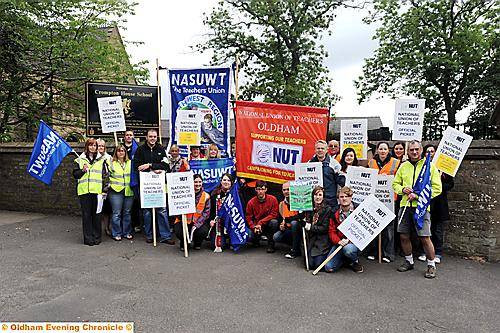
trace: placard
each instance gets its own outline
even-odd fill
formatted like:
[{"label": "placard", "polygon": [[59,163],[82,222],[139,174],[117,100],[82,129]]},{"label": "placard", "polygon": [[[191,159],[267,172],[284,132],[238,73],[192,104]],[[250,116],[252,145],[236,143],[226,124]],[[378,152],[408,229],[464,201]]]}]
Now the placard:
[{"label": "placard", "polygon": [[422,141],[422,134],[424,118],[425,104],[425,99],[397,99],[396,102],[394,117],[393,140],[411,141],[415,140]]},{"label": "placard", "polygon": [[371,195],[363,201],[338,227],[337,229],[343,233],[356,247],[362,251],[395,217],[395,214],[388,209],[388,208],[373,195]]},{"label": "placard", "polygon": [[313,210],[312,197],[312,187],[309,182],[295,181],[290,181],[290,211],[309,211]]},{"label": "placard", "polygon": [[362,160],[367,159],[367,143],[368,138],[367,131],[367,119],[357,119],[353,120],[341,120],[341,154],[347,148],[352,148],[356,152],[356,156],[358,160]]},{"label": "placard", "polygon": [[347,170],[346,180],[345,185],[351,188],[354,192],[352,201],[358,204],[363,202],[367,197],[375,193],[375,189],[377,184],[377,179],[378,171],[374,169],[354,166],[350,166]]},{"label": "placard", "polygon": [[190,170],[187,172],[167,173],[167,186],[168,208],[170,216],[194,213],[196,211],[195,198],[193,174]]},{"label": "placard", "polygon": [[295,180],[303,182],[309,182],[312,187],[320,186],[323,187],[323,181],[322,162],[310,162],[308,163],[299,163],[295,164]]},{"label": "placard", "polygon": [[151,172],[139,172],[140,182],[140,194],[141,208],[147,208],[166,207],[165,190],[165,174],[163,170],[159,173]]},{"label": "placard", "polygon": [[125,131],[126,129],[121,96],[114,96],[112,97],[108,97],[98,98],[97,100],[102,130],[103,133],[109,133],[121,131]]},{"label": "placard", "polygon": [[394,213],[394,191],[392,185],[394,179],[393,175],[378,174],[376,178],[377,179],[377,183],[374,194],[376,198],[382,202],[390,211]]},{"label": "placard", "polygon": [[201,133],[201,124],[202,120],[201,116],[202,114],[197,110],[185,110],[178,114],[176,119],[175,130],[178,135],[177,143],[180,145],[200,145]]},{"label": "placard", "polygon": [[472,141],[473,137],[451,127],[447,127],[439,144],[435,155],[432,161],[439,170],[455,178],[455,176],[462,161]]}]

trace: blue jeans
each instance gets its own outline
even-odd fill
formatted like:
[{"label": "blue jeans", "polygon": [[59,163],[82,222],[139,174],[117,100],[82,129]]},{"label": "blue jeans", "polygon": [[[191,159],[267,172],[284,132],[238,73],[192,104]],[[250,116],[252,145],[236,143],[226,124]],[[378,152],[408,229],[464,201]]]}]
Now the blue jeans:
[{"label": "blue jeans", "polygon": [[131,210],[134,198],[133,196],[125,196],[124,191],[120,192],[116,192],[112,190],[108,194],[109,199],[112,209],[111,232],[113,237],[124,236],[131,235]]},{"label": "blue jeans", "polygon": [[[325,266],[326,271],[336,271],[340,269],[346,260],[351,264],[358,261],[359,252],[360,252],[358,248],[352,243],[349,243],[341,249]],[[340,245],[334,245],[330,251],[329,255],[333,253]]]},{"label": "blue jeans", "polygon": [[[310,258],[309,266],[310,264],[310,269],[315,269],[320,266],[323,261],[327,258],[327,257],[326,253],[325,255],[312,256],[308,257]],[[323,270],[327,267],[326,266],[322,268],[324,269]]]},{"label": "blue jeans", "polygon": [[[160,241],[172,239],[172,233],[168,221],[168,216],[166,208],[155,208],[156,214],[156,219],[159,231]],[[147,239],[153,239],[152,226],[152,209],[148,208],[146,209],[142,209],[143,214],[144,226],[144,232]]]},{"label": "blue jeans", "polygon": [[292,246],[292,250],[296,255],[300,255],[301,251],[300,247],[301,237],[301,230],[300,223],[294,220],[290,223],[291,225],[291,229],[287,229],[283,231],[280,230],[275,233],[273,237],[274,241],[287,244]]}]

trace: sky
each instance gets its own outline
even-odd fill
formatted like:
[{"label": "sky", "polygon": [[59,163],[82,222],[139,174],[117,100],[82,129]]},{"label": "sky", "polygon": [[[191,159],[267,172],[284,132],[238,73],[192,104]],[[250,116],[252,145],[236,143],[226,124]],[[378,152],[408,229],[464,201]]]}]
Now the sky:
[{"label": "sky", "polygon": [[[203,13],[209,13],[216,4],[217,0],[191,0],[175,1],[141,0],[136,8],[136,15],[129,17],[125,26],[127,30],[121,31],[123,39],[127,41],[143,41],[143,45],[126,47],[133,62],[148,60],[151,77],[150,84],[156,85],[156,58],[159,59],[160,66],[172,68],[186,68],[207,65],[210,60],[210,54],[191,51],[190,46],[202,41],[208,29],[203,25]],[[372,40],[376,27],[367,25],[362,22],[363,14],[359,10],[349,9],[339,9],[333,25],[333,36],[325,36],[322,41],[330,55],[324,60],[333,80],[333,91],[342,98],[334,107],[333,111],[338,116],[380,116],[384,125],[392,128],[393,116],[395,104],[394,100],[388,98],[372,99],[360,105],[357,102],[357,97],[353,82],[362,72],[363,60],[371,56],[378,45],[377,41]]]}]

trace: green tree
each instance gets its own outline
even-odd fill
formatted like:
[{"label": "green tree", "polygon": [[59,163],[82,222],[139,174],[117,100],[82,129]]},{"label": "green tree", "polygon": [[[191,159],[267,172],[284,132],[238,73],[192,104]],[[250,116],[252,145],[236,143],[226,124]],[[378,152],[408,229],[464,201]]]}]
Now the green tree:
[{"label": "green tree", "polygon": [[323,62],[327,54],[323,46],[319,44],[322,36],[329,28],[334,16],[334,9],[341,5],[353,4],[349,1],[331,0],[318,1],[314,0],[228,0],[220,2],[212,12],[205,16],[204,23],[209,29],[208,40],[195,46],[202,52],[209,50],[213,51],[212,63],[234,62],[236,55],[240,56],[243,73],[242,98],[250,100],[257,97],[263,97],[265,101],[281,103],[318,106],[328,106],[336,98],[331,89],[331,81],[328,75],[328,71]]},{"label": "green tree", "polygon": [[385,93],[395,97],[405,94],[425,98],[430,111],[435,113],[431,118],[439,118],[439,114],[444,111],[448,126],[456,127],[456,113],[485,96],[499,95],[499,85],[492,83],[500,77],[499,62],[499,29],[500,18],[499,1],[492,0],[373,0],[373,14],[365,20],[369,23],[378,22],[380,25],[374,38],[378,39],[380,44],[373,57],[366,60],[363,69],[363,73],[356,82],[360,102],[366,101],[373,93]]},{"label": "green tree", "polygon": [[56,1],[14,1],[0,2],[0,39],[2,44],[0,48],[0,139],[7,140],[14,138],[33,140],[38,120],[43,119],[54,125],[71,125],[82,126],[84,110],[84,82],[91,80],[108,80],[118,82],[142,81],[146,79],[146,72],[141,65],[131,65],[123,46],[109,40],[109,28],[123,23],[125,15],[133,14],[135,4],[122,0],[90,0],[84,1],[58,0]]}]

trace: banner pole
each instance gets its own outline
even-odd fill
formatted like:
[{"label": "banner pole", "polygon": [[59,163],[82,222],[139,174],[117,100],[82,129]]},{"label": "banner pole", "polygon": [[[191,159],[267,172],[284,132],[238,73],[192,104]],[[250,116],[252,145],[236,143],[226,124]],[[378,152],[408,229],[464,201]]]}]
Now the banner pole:
[{"label": "banner pole", "polygon": [[382,263],[382,242],[381,233],[379,233],[378,238],[378,262],[381,263]]},{"label": "banner pole", "polygon": [[323,261],[319,267],[311,274],[316,275],[334,256],[344,247],[342,246],[338,246],[338,248]]},{"label": "banner pole", "polygon": [[153,237],[153,246],[155,247],[157,246],[156,235],[156,209],[154,208],[152,208],[152,219]]},{"label": "banner pole", "polygon": [[115,132],[117,131],[113,132],[115,141],[115,147],[119,146],[118,145],[118,143],[117,132]]},{"label": "banner pole", "polygon": [[182,216],[183,238],[184,246],[184,257],[187,258],[188,256],[188,245],[189,247],[188,240],[188,234],[187,236],[188,231],[186,215],[184,213]]},{"label": "banner pole", "polygon": [[407,140],[405,143],[405,152],[403,156],[403,160],[406,161],[408,160],[408,155],[409,143]]},{"label": "banner pole", "polygon": [[161,125],[161,99],[160,92],[159,73],[159,60],[160,59],[156,58],[156,70],[157,88],[157,92],[158,112],[158,121],[159,123],[158,134],[160,145],[162,145]]},{"label": "banner pole", "polygon": [[304,251],[306,267],[306,271],[309,271],[309,264],[307,248],[306,234],[305,229],[306,228],[302,227],[303,241],[304,247]]},{"label": "banner pole", "polygon": [[236,58],[235,75],[235,100],[238,100],[239,98],[239,77],[238,79],[239,73],[239,58],[238,54],[236,54]]}]

